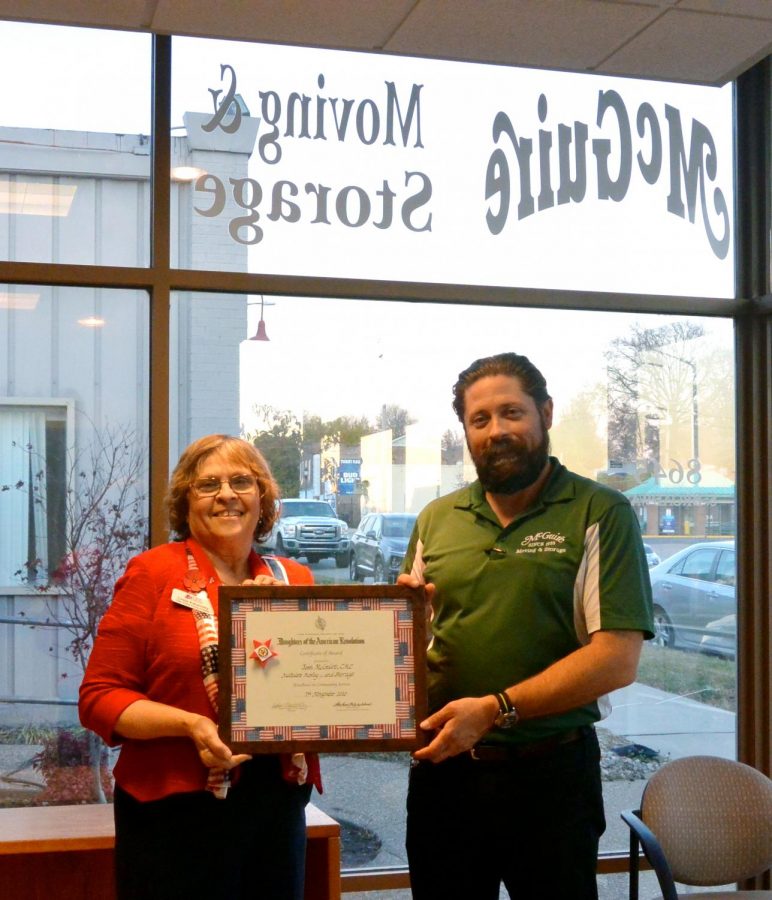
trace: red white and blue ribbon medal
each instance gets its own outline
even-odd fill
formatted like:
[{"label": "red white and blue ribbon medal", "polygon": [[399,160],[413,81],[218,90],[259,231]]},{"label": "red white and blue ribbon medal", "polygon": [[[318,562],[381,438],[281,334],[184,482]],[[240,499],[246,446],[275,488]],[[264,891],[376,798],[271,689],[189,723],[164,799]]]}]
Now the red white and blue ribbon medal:
[{"label": "red white and blue ribbon medal", "polygon": [[272,637],[264,641],[253,640],[253,651],[248,657],[255,660],[263,669],[271,659],[278,657],[278,654],[271,646]]}]

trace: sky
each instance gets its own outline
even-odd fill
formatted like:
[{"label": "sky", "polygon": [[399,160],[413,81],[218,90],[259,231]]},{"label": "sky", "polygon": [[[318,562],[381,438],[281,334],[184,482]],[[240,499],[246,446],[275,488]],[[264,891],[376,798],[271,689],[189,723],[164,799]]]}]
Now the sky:
[{"label": "sky", "polygon": [[[269,342],[244,341],[241,348],[241,415],[247,430],[255,427],[252,405],[268,402],[276,408],[289,409],[300,419],[304,411],[329,419],[342,415],[365,415],[373,422],[383,403],[402,405],[416,418],[441,429],[458,427],[450,407],[452,386],[459,372],[479,357],[509,351],[525,354],[543,371],[556,405],[556,422],[574,395],[606,382],[604,353],[614,338],[628,335],[634,322],[643,327],[659,327],[672,319],[666,316],[416,303],[403,303],[286,297],[269,297],[263,310]],[[732,347],[732,322],[724,319],[700,319],[715,347]],[[248,307],[248,335],[255,335],[260,314],[259,302]]]}]

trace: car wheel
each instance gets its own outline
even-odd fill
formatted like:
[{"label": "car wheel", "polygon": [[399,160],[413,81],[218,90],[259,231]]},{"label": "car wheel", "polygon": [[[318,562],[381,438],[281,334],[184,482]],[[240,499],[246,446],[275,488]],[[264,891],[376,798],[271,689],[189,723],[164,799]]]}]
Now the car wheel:
[{"label": "car wheel", "polygon": [[336,567],[340,568],[344,568],[349,564],[350,554],[347,552],[335,555],[335,563]]},{"label": "car wheel", "polygon": [[383,561],[380,557],[376,559],[373,571],[373,583],[384,583],[386,580]]},{"label": "car wheel", "polygon": [[286,552],[284,546],[283,540],[280,534],[276,536],[275,545],[275,554],[279,556],[286,556]]},{"label": "car wheel", "polygon": [[352,551],[350,555],[349,568],[350,581],[358,581],[358,568],[356,562],[356,557],[354,552]]},{"label": "car wheel", "polygon": [[667,648],[672,648],[675,643],[674,629],[666,612],[659,606],[654,605],[654,625],[655,635],[651,642],[656,646]]}]

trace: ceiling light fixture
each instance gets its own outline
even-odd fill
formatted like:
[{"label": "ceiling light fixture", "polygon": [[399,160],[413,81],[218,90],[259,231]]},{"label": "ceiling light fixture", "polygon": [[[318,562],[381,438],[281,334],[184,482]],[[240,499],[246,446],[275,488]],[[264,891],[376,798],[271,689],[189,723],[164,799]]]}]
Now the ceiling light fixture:
[{"label": "ceiling light fixture", "polygon": [[33,310],[36,308],[40,297],[40,293],[22,293],[0,292],[0,309]]},{"label": "ceiling light fixture", "polygon": [[173,181],[186,183],[195,181],[199,178],[207,174],[206,170],[196,166],[180,165],[171,168],[171,177]]},{"label": "ceiling light fixture", "polygon": [[68,215],[77,189],[76,185],[67,185],[31,182],[0,180],[0,214],[51,216],[64,217]]}]

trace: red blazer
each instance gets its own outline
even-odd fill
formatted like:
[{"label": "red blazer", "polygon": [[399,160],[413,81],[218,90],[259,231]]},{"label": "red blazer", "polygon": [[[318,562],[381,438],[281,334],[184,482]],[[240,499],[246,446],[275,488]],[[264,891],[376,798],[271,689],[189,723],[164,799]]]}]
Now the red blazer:
[{"label": "red blazer", "polygon": [[[122,712],[137,699],[148,699],[216,719],[203,685],[197,629],[191,610],[170,601],[173,588],[181,588],[188,565],[184,541],[158,546],[130,560],[123,576],[117,581],[113,601],[102,621],[80,689],[79,710],[81,723],[101,736],[111,746],[123,744],[113,773],[117,784],[140,801],[155,800],[174,793],[204,790],[208,773],[190,739],[169,737],[147,740],[124,739],[114,733],[115,724]],[[219,582],[211,562],[198,544],[191,539],[187,540],[201,573],[208,580],[207,593],[217,614],[217,590]],[[289,559],[281,559],[291,584],[313,584],[311,570]],[[251,575],[272,574],[260,556],[253,552],[249,557]],[[317,759],[309,760],[309,779],[319,787]]]}]

